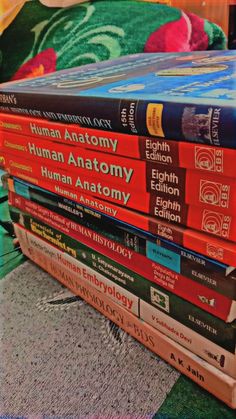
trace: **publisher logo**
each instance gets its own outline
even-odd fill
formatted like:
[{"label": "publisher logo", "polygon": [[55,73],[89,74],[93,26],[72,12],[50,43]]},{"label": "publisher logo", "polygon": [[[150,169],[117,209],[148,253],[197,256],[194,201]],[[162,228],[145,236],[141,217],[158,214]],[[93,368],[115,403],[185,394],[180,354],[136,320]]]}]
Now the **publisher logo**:
[{"label": "publisher logo", "polygon": [[212,205],[219,206],[225,208],[227,208],[229,204],[229,200],[230,186],[219,183],[204,180],[200,180],[200,188],[199,201],[205,203]]},{"label": "publisher logo", "polygon": [[202,224],[202,231],[213,234],[218,235],[225,238],[228,238],[230,229],[231,218],[230,216],[226,216],[223,214],[212,211],[206,210],[205,209],[203,213]]},{"label": "publisher logo", "polygon": [[199,300],[204,304],[206,304],[212,307],[215,307],[215,300],[214,298],[210,299],[203,295],[198,295]]},{"label": "publisher logo", "polygon": [[210,243],[207,243],[207,255],[211,257],[212,258],[219,260],[223,260],[223,249],[216,246]]},{"label": "publisher logo", "polygon": [[217,363],[223,368],[225,364],[225,357],[224,355],[220,355],[214,354],[208,350],[205,350],[206,355],[212,360],[213,360]]},{"label": "publisher logo", "polygon": [[150,135],[153,136],[165,137],[163,130],[162,124],[163,104],[151,103],[147,105],[146,116],[146,121],[147,129]]},{"label": "publisher logo", "polygon": [[195,146],[195,168],[198,169],[209,171],[216,172],[218,173],[223,172],[223,150],[215,150],[211,148],[199,146]]},{"label": "publisher logo", "polygon": [[152,287],[150,287],[151,296],[151,300],[152,304],[160,308],[169,313],[169,308],[170,310],[169,303],[169,296],[158,290]]}]

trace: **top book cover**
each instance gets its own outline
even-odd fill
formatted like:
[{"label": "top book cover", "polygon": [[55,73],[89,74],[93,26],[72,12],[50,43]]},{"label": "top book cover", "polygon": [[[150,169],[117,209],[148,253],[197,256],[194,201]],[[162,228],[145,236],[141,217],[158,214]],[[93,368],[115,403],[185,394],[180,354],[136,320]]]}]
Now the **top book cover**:
[{"label": "top book cover", "polygon": [[206,51],[186,53],[166,53],[138,54],[60,71],[41,77],[0,84],[0,112],[25,115],[67,123],[75,123],[81,126],[98,129],[108,130],[138,135],[153,136],[185,141],[189,141],[233,148],[236,146],[236,50],[223,50],[219,51]]}]

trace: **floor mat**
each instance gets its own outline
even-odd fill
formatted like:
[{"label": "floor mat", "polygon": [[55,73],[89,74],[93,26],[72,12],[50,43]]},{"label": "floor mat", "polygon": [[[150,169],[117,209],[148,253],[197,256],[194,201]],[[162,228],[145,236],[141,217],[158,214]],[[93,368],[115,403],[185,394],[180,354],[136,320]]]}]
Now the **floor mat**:
[{"label": "floor mat", "polygon": [[0,281],[0,297],[1,349],[0,392],[1,406],[0,417],[32,418],[105,419],[111,418],[138,419],[192,419],[217,419],[223,417],[227,419],[235,419],[235,412],[175,370],[117,327],[78,297],[73,296],[68,290],[42,270],[28,260]]}]

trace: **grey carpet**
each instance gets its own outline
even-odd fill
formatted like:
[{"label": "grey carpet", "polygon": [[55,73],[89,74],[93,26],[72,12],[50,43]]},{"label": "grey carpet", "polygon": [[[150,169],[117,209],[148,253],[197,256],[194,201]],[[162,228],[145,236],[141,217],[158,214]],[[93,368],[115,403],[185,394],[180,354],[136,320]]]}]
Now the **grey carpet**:
[{"label": "grey carpet", "polygon": [[0,415],[31,416],[46,416],[78,418],[151,418],[158,410],[178,378],[179,373],[113,324],[80,299],[75,297],[67,290],[45,272],[31,262],[27,261],[0,281],[0,327],[1,341],[0,354],[1,358],[0,371]]}]

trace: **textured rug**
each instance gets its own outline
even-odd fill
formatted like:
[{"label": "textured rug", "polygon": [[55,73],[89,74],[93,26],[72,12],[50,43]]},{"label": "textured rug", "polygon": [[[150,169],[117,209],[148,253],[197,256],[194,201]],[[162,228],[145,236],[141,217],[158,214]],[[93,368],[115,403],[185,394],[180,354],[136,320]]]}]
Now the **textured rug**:
[{"label": "textured rug", "polygon": [[235,418],[234,412],[184,377],[180,376],[178,372],[114,325],[82,300],[74,296],[59,283],[31,262],[27,261],[0,281],[0,335],[1,339],[0,400],[0,418],[87,418],[95,419],[122,418],[129,419],[154,418],[188,418],[201,419]]}]

